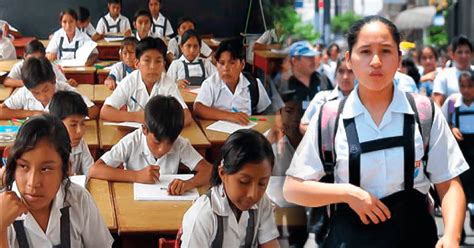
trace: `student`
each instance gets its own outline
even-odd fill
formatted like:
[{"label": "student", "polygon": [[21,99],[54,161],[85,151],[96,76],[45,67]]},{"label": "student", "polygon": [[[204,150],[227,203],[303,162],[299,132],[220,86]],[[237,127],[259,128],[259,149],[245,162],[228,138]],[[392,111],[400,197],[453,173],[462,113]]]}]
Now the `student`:
[{"label": "student", "polygon": [[[465,198],[458,176],[469,168],[450,130],[438,108],[413,109],[409,101],[430,105],[428,98],[410,93],[405,93],[393,86],[393,78],[401,59],[399,48],[400,35],[395,25],[383,17],[377,16],[367,16],[353,24],[348,33],[348,52],[344,53],[347,64],[359,81],[358,85],[340,108],[338,120],[335,124],[334,145],[335,162],[324,166],[330,166],[335,179],[335,183],[318,182],[324,175],[328,175],[330,168],[324,169],[322,161],[326,154],[321,158],[318,139],[323,137],[319,132],[319,113],[311,120],[304,138],[297,151],[288,170],[283,192],[288,201],[301,205],[315,207],[335,204],[335,210],[331,214],[329,233],[325,243],[325,247],[436,247],[458,247],[465,214]],[[444,235],[438,240],[435,222],[428,210],[427,195],[431,182],[435,185],[443,206]],[[431,131],[424,134],[429,136],[429,142],[422,136],[415,118],[415,109],[424,115],[433,111]],[[429,145],[425,158],[424,141]],[[330,101],[325,104],[338,103],[338,101]],[[422,127],[430,127],[424,123]]]},{"label": "student", "polygon": [[232,247],[279,247],[278,239],[279,233],[275,223],[271,202],[265,193],[271,174],[274,161],[274,157],[271,146],[264,136],[253,130],[239,130],[230,135],[221,149],[221,157],[214,165],[211,182],[212,188],[198,199],[184,215],[182,226],[183,230],[181,247],[212,247]]},{"label": "student", "polygon": [[100,18],[97,25],[96,30],[100,35],[117,34],[122,34],[125,36],[131,36],[131,26],[129,21],[127,17],[121,15],[121,0],[107,0],[108,5],[108,14]]},{"label": "student", "polygon": [[[192,119],[191,114],[180,94],[175,82],[167,77],[164,70],[166,64],[165,60],[166,46],[162,40],[158,38],[148,37],[138,42],[136,49],[136,56],[137,60],[136,65],[137,70],[133,71],[123,80],[120,83],[110,96],[106,99],[100,113],[102,119],[119,122],[125,121],[144,122],[144,107],[150,98],[156,95],[170,95],[176,98],[181,104],[184,110],[185,116],[185,126],[190,125]],[[123,106],[127,106],[127,111],[119,111]]]},{"label": "student", "polygon": [[14,46],[10,40],[2,33],[4,32],[1,28],[0,31],[0,61],[5,60],[13,60],[17,58],[16,51]]},{"label": "student", "polygon": [[[21,71],[25,60],[31,57],[37,57],[35,58],[45,57],[45,48],[43,44],[38,40],[36,39],[29,42],[26,46],[24,50],[24,59],[15,64],[7,76],[4,81],[4,86],[15,87],[20,87],[24,86],[23,81],[21,77]],[[53,65],[53,70],[57,81],[67,82],[73,87],[77,86],[78,83],[72,78],[68,80],[58,66]]]},{"label": "student", "polygon": [[135,52],[138,41],[135,37],[126,37],[122,42],[121,47],[119,51],[121,59],[121,61],[114,64],[111,69],[104,83],[110,90],[114,90],[117,86],[117,84],[121,81],[128,75],[135,70],[137,60],[136,57],[136,52]]},{"label": "student", "polygon": [[[190,18],[184,17],[183,17],[178,20],[178,24],[177,29],[178,35],[176,36],[168,42],[167,60],[172,61],[175,59],[178,59],[182,54],[179,44],[181,44],[181,38],[184,33],[188,30],[193,29],[193,31],[196,27],[196,25],[195,21]],[[205,43],[201,41],[201,46],[200,53],[202,57],[207,58],[212,54],[212,49]]]},{"label": "student", "polygon": [[199,57],[200,51],[201,40],[199,36],[192,28],[184,33],[181,39],[180,49],[183,54],[179,59],[173,61],[167,71],[167,76],[175,82],[177,82],[179,88],[185,88],[189,85],[200,86],[204,80],[216,72],[215,66],[208,60]]},{"label": "student", "polygon": [[266,91],[259,79],[255,79],[250,75],[245,76],[242,72],[245,66],[244,55],[242,44],[238,39],[227,40],[222,41],[216,50],[215,54],[215,58],[217,62],[217,69],[218,73],[215,73],[204,81],[194,103],[194,112],[199,118],[214,120],[224,120],[242,124],[248,124],[250,115],[262,113],[271,103]]},{"label": "student", "polygon": [[[18,118],[22,119],[36,115],[40,115],[49,111],[49,104],[54,92],[62,90],[78,92],[77,90],[64,82],[56,81],[53,69],[51,64],[45,57],[39,58],[32,57],[27,59],[22,69],[21,75],[25,86],[22,87],[5,100],[0,106],[0,118],[5,119]],[[83,96],[84,101],[88,108],[88,116],[93,119],[97,117],[99,110],[88,98]]]},{"label": "student", "polygon": [[418,52],[418,64],[420,65],[419,70],[420,76],[420,83],[419,87],[421,95],[431,96],[433,88],[433,82],[438,72],[440,72],[442,68],[437,67],[438,53],[434,47],[426,45],[421,47],[421,48]]},{"label": "student", "polygon": [[447,68],[437,74],[433,84],[433,98],[434,102],[441,106],[442,106],[446,98],[452,94],[459,93],[459,85],[458,78],[462,71],[470,70],[474,70],[474,66],[471,65],[471,61],[473,48],[471,41],[465,36],[461,35],[454,38],[451,43],[453,52],[452,57],[453,61],[455,62],[453,67]]},{"label": "student", "polygon": [[[72,9],[66,9],[60,13],[60,23],[62,28],[56,31],[53,35],[47,46],[46,51],[46,57],[51,61],[59,60],[64,59],[75,59],[77,50],[85,43],[91,41],[90,37],[84,33],[79,31],[77,27],[77,19],[78,21],[77,13]],[[95,48],[87,60],[86,66],[90,66],[97,60],[98,56],[98,50]]]},{"label": "student", "polygon": [[300,121],[300,129],[301,133],[305,133],[310,121],[313,117],[318,111],[321,105],[328,101],[336,99],[343,99],[349,95],[354,88],[355,81],[355,77],[351,69],[348,68],[346,61],[342,58],[338,60],[336,68],[336,76],[335,80],[336,84],[336,89],[332,90],[321,91],[314,96]]},{"label": "student", "polygon": [[[134,131],[123,138],[99,159],[92,167],[89,174],[93,178],[97,178],[114,181],[136,182],[143,183],[154,183],[158,181],[161,174],[177,174],[179,165],[181,162],[191,170],[195,172],[195,176],[188,180],[175,179],[168,185],[168,193],[172,195],[180,195],[191,189],[205,185],[209,180],[212,168],[210,164],[192,147],[188,140],[179,135],[183,128],[184,120],[184,116],[182,108],[179,102],[171,96],[164,96],[158,95],[151,98],[146,105],[145,110],[145,121],[141,128]],[[123,164],[126,169],[116,168]]]},{"label": "student", "polygon": [[412,78],[415,83],[415,85],[418,89],[419,87],[419,81],[421,76],[420,75],[417,68],[415,63],[413,59],[409,58],[404,58],[403,60],[402,58],[401,66],[399,70],[399,72],[400,72],[407,75]]},{"label": "student", "polygon": [[152,36],[158,38],[163,38],[171,36],[174,32],[174,31],[169,20],[165,16],[164,17],[160,11],[161,7],[161,0],[149,0],[148,3],[149,10],[153,18],[152,26],[151,33],[152,31]]},{"label": "student", "polygon": [[147,10],[141,9],[143,10],[138,10],[135,14],[133,20],[133,25],[136,31],[134,32],[133,36],[139,41],[149,36],[150,36],[154,37],[151,32],[152,21],[152,17],[149,11]]},{"label": "student", "polygon": [[87,175],[89,169],[94,162],[94,160],[84,139],[86,128],[85,123],[88,112],[87,106],[82,98],[78,93],[70,91],[58,91],[53,96],[49,108],[51,115],[55,116],[61,120],[65,126],[67,130],[71,144],[71,151],[70,158],[71,166],[69,170],[69,175]]},{"label": "student", "polygon": [[113,239],[102,218],[93,198],[86,189],[70,181],[68,174],[69,155],[71,151],[71,147],[67,131],[63,124],[60,120],[50,115],[44,115],[31,118],[22,125],[8,157],[4,181],[8,190],[0,194],[0,201],[2,205],[2,218],[0,218],[0,247],[112,247]]},{"label": "student", "polygon": [[77,10],[78,17],[77,26],[80,31],[83,32],[89,36],[93,41],[97,41],[104,38],[102,37],[104,36],[99,35],[96,31],[94,27],[91,23],[90,13],[88,9],[84,7],[80,6],[79,6]]},{"label": "student", "polygon": [[341,51],[339,45],[338,45],[335,43],[331,43],[328,47],[326,51],[326,54],[328,58],[328,60],[327,64],[334,70],[337,65],[337,60]]}]

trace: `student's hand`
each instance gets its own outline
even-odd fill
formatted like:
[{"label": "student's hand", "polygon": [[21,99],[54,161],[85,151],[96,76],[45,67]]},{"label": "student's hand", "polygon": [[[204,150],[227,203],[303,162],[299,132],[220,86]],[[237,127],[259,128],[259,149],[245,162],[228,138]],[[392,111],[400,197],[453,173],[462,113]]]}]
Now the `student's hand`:
[{"label": "student's hand", "polygon": [[433,82],[436,76],[436,71],[432,71],[434,72],[431,72],[422,76],[421,75],[420,82],[432,81]]},{"label": "student's hand", "polygon": [[240,112],[235,113],[231,112],[229,112],[227,120],[241,125],[247,125],[249,122],[249,117],[246,113]]},{"label": "student's hand", "polygon": [[357,186],[353,186],[350,191],[351,199],[347,202],[352,209],[358,214],[361,220],[365,224],[373,223],[377,224],[391,218],[391,214],[388,208],[378,199],[373,195]]},{"label": "student's hand", "polygon": [[438,248],[458,248],[459,246],[459,240],[456,240],[455,238],[445,235],[440,239],[439,239],[435,247]]},{"label": "student's hand", "polygon": [[131,30],[130,29],[128,30],[124,33],[124,36],[129,37],[127,36],[131,36]]},{"label": "student's hand", "polygon": [[159,181],[160,173],[159,174],[160,166],[153,165],[149,165],[141,170],[137,171],[136,182],[140,183],[144,183],[153,184]]},{"label": "student's hand", "polygon": [[0,193],[0,204],[2,211],[2,218],[0,218],[0,229],[5,230],[8,226],[12,224],[17,217],[21,216],[21,214],[26,214],[28,211],[25,205],[21,200],[16,194],[15,192],[8,191],[6,192]]},{"label": "student's hand", "polygon": [[71,78],[67,80],[67,82],[70,86],[75,87],[77,87],[78,83],[75,79]]},{"label": "student's hand", "polygon": [[114,80],[110,78],[109,78],[105,80],[104,83],[106,87],[110,90],[114,90],[116,87],[117,86],[115,80]]},{"label": "student's hand", "polygon": [[47,59],[51,61],[55,61],[57,58],[57,54],[55,53],[46,53],[46,55],[45,55]]},{"label": "student's hand", "polygon": [[168,186],[168,193],[171,195],[181,195],[188,190],[189,190],[188,186],[189,184],[188,182],[180,179],[174,179]]},{"label": "student's hand", "polygon": [[9,32],[10,28],[9,30],[9,25],[6,23],[5,22],[2,28],[3,32],[3,36],[6,37],[8,37]]},{"label": "student's hand", "polygon": [[460,130],[458,129],[460,128],[452,128],[452,132],[454,136],[457,139],[455,140],[461,141],[463,140],[463,136]]},{"label": "student's hand", "polygon": [[184,79],[180,80],[178,80],[177,83],[179,88],[183,89],[190,85],[190,82],[188,80]]}]

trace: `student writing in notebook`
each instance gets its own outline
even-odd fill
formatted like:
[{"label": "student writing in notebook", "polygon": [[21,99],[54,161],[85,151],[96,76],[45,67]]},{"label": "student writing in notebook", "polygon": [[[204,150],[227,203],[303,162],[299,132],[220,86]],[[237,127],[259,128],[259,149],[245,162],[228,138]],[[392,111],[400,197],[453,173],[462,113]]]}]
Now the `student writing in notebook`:
[{"label": "student writing in notebook", "polygon": [[[157,95],[151,98],[148,102],[145,108],[145,122],[142,127],[124,137],[98,160],[91,168],[89,174],[90,177],[114,181],[135,182],[144,183],[154,183],[158,181],[161,174],[177,174],[180,162],[196,173],[195,176],[188,180],[175,179],[169,184],[168,189],[169,194],[174,195],[180,195],[190,189],[204,185],[209,181],[211,170],[211,166],[191,145],[188,140],[179,135],[183,128],[184,120],[183,110],[179,102],[174,97]],[[117,168],[122,164],[126,169]]]},{"label": "student writing in notebook", "polygon": [[119,51],[121,61],[113,64],[111,69],[104,83],[110,90],[114,90],[119,82],[136,69],[135,67],[137,61],[136,54],[135,49],[136,51],[136,46],[138,42],[135,37],[126,37],[122,42],[121,47]]}]

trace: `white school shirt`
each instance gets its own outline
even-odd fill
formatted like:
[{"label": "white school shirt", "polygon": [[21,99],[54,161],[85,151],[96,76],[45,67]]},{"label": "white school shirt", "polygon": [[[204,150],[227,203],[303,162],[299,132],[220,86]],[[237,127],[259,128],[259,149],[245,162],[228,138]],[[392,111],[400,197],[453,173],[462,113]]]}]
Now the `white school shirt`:
[{"label": "white school shirt", "polygon": [[0,61],[5,60],[12,60],[17,59],[16,51],[14,46],[10,40],[2,35],[0,37]]},{"label": "white school shirt", "polygon": [[[50,215],[46,232],[44,232],[31,214],[22,215],[19,219],[24,219],[24,225],[27,238],[30,247],[52,247],[60,244],[60,220],[61,214],[60,209],[69,204],[71,248],[94,247],[111,247],[113,242],[110,232],[105,224],[93,198],[87,190],[72,182],[68,191],[66,205],[64,202],[65,189],[64,184],[61,185],[52,204]],[[19,248],[15,231],[12,224],[8,228],[8,241],[9,247],[15,248]],[[16,183],[13,184],[14,191],[19,195]]]},{"label": "white school shirt", "polygon": [[[470,111],[474,111],[474,103],[472,103],[468,106],[463,102],[463,98],[461,94],[457,93],[450,96],[449,97],[444,103],[442,107],[442,112],[446,119],[450,118],[449,117],[448,112],[449,104],[449,100],[454,101],[454,106],[455,108],[459,107],[459,111],[460,113]],[[474,134],[474,115],[463,115],[459,116],[459,123],[458,123],[461,133],[468,134]],[[450,123],[454,123],[455,121],[455,115],[453,112],[452,117]]]},{"label": "white school shirt", "polygon": [[94,162],[94,160],[91,154],[87,144],[84,139],[83,137],[77,147],[72,147],[72,149],[70,155],[70,160],[72,164],[72,168],[71,169],[72,173],[78,175],[87,175],[90,168]]},{"label": "white school shirt", "polygon": [[[197,248],[210,247],[216,236],[218,221],[216,215],[223,216],[224,220],[223,231],[223,242],[222,247],[243,247],[245,243],[246,231],[249,215],[249,211],[243,211],[238,222],[229,204],[229,201],[225,193],[222,185],[211,187],[211,193],[212,205],[208,197],[204,195],[197,199],[184,215],[182,224],[183,232],[181,239],[182,242],[181,247]],[[255,210],[257,215],[257,219],[255,223],[256,228],[253,241],[251,247],[258,247],[258,244],[263,244],[278,238],[279,234],[273,214],[273,210],[269,199],[265,193],[261,200],[250,208]]]},{"label": "white school shirt", "polygon": [[[96,29],[97,33],[101,34],[116,33],[124,33],[128,30],[131,30],[131,26],[128,18],[119,14],[115,21],[110,15],[110,13],[108,13],[108,14],[100,18],[97,25]],[[109,33],[107,30],[107,27],[104,18],[105,18],[109,25],[110,26],[116,25],[119,21],[120,19],[120,32],[118,32],[118,28],[111,28]]]},{"label": "white school shirt", "polygon": [[[40,111],[49,112],[49,102],[47,106],[43,106],[40,101],[38,101],[28,89],[24,86],[17,91],[7,99],[5,100],[4,104],[10,109],[33,110]],[[77,89],[64,82],[56,81],[55,88],[55,92],[60,91],[72,91],[80,94]],[[88,108],[94,106],[93,102],[85,96],[81,95],[84,101]]]},{"label": "white school shirt", "polygon": [[[434,80],[433,85],[433,93],[438,93],[443,95],[447,97],[455,93],[459,93],[460,92],[459,87],[459,77],[462,71],[460,70],[455,66],[447,68],[446,68],[437,74]],[[471,66],[471,70],[474,70],[474,66]]]},{"label": "white school shirt", "polygon": [[[179,54],[179,45],[181,42],[181,38],[179,35],[169,40],[168,45],[168,49],[167,53],[171,53],[173,54],[175,59],[177,59]],[[209,57],[213,51],[212,50],[205,42],[201,41],[201,45],[200,54],[204,55],[205,57]]]},{"label": "white school shirt", "polygon": [[330,100],[339,99],[345,98],[344,97],[343,93],[339,90],[337,85],[335,86],[337,87],[332,90],[328,90],[319,92],[314,96],[300,121],[301,124],[309,124],[314,115],[318,112],[319,108],[326,102]]},{"label": "white school shirt", "polygon": [[[168,19],[164,16],[160,12],[158,17],[155,19],[156,18],[152,18],[153,20],[151,31],[153,35],[151,36],[158,38],[164,38],[165,36],[169,36],[173,34],[174,32],[169,19]],[[154,33],[153,30],[153,24],[155,25],[164,26],[166,31],[164,35],[163,33],[163,29],[159,27],[156,27],[156,31]],[[164,25],[165,19],[166,21],[166,25]]]},{"label": "white school shirt", "polygon": [[[345,105],[340,117],[335,140],[335,151],[337,155],[335,171],[335,183],[349,183],[348,154],[348,144],[342,119],[354,118],[360,143],[386,137],[401,136],[403,132],[404,114],[414,114],[404,92],[395,88],[392,102],[387,109],[379,126],[376,126],[369,113],[359,99],[356,87],[347,98]],[[415,169],[414,188],[424,194],[428,193],[431,183],[438,184],[454,178],[470,168],[467,164],[451,131],[438,107],[436,107],[430,136],[427,169],[430,180],[425,176],[423,163],[415,163],[421,166]],[[373,194],[379,199],[404,189],[404,163],[403,146],[361,154],[361,188]],[[318,181],[326,174],[319,156],[318,137],[318,116],[311,120],[306,133],[296,151],[289,169],[285,174],[305,180],[314,180]],[[416,124],[415,131],[415,160],[420,161],[424,155],[423,140]]]},{"label": "white school shirt", "polygon": [[[183,62],[189,63],[191,62],[182,55],[179,59],[173,61],[167,71],[167,76],[175,82],[182,79],[185,79],[185,70]],[[197,57],[191,63],[195,63],[202,59],[202,61],[205,69],[204,74],[205,78],[206,78],[217,72],[216,67],[209,60]],[[189,73],[191,77],[201,77],[203,73],[199,64],[193,65],[188,65]]]},{"label": "white school shirt", "polygon": [[276,33],[275,29],[269,29],[271,30],[267,30],[254,42],[261,44],[268,45],[276,43],[278,43],[278,37]]},{"label": "white school shirt", "polygon": [[[157,95],[173,96],[181,105],[183,109],[187,109],[187,106],[178,90],[176,83],[165,76],[167,75],[163,72],[160,79],[154,85],[150,95],[148,93],[145,84],[142,80],[141,73],[139,70],[135,70],[123,79],[110,96],[106,98],[104,104],[112,107],[118,109],[125,105],[127,106],[127,112],[137,112],[142,110],[140,106],[144,107],[150,98]],[[139,104],[135,103],[131,98],[132,96]]]},{"label": "white school shirt", "polygon": [[[74,36],[70,43],[69,40],[64,29],[61,28],[55,32],[50,40],[46,49],[46,53],[57,53],[57,59],[74,59],[74,52],[62,51],[62,57],[60,57],[59,48],[61,37],[63,37],[63,41],[62,48],[75,48],[76,42],[79,41],[78,48],[79,48],[86,42],[92,40],[88,35],[76,28]],[[97,48],[95,48],[92,53],[94,54],[98,54]]]},{"label": "white school shirt", "polygon": [[[26,60],[22,60],[13,65],[13,66],[7,77],[14,79],[21,80],[22,80],[21,74],[21,70],[25,61]],[[67,82],[67,80],[63,72],[59,69],[58,65],[52,64],[52,67],[56,77],[57,82],[58,81]]]},{"label": "white school shirt", "polygon": [[[111,69],[108,75],[109,76],[113,77],[115,79],[116,83],[118,83],[122,80],[128,75],[135,70],[127,66],[122,62],[121,61],[116,63],[111,66]],[[125,75],[124,72],[124,66],[125,68]]]},{"label": "white school shirt", "polygon": [[79,28],[80,31],[86,34],[90,37],[92,37],[95,33],[96,35],[96,30],[93,25],[89,22],[89,25],[87,27],[83,28]]},{"label": "white school shirt", "polygon": [[[232,93],[224,81],[220,78],[219,73],[215,73],[202,83],[200,91],[195,100],[195,102],[199,102],[208,107],[216,108],[222,110],[231,112],[233,107],[239,111],[251,115],[252,109],[250,92],[248,88],[250,83],[241,72],[234,94]],[[259,101],[257,105],[257,111],[260,112],[264,111],[271,103],[271,102],[264,87],[257,78],[259,94]]]},{"label": "white school shirt", "polygon": [[146,141],[146,137],[143,133],[143,130],[140,128],[122,138],[122,139],[100,158],[102,160],[109,166],[116,168],[123,163],[125,169],[137,171],[142,169],[150,165],[156,165],[160,166],[160,174],[177,174],[178,170],[179,164],[182,163],[193,171],[197,165],[203,158],[192,146],[189,141],[181,136],[179,136],[173,144],[171,150],[166,154],[159,158],[155,158],[151,151],[150,151]]}]

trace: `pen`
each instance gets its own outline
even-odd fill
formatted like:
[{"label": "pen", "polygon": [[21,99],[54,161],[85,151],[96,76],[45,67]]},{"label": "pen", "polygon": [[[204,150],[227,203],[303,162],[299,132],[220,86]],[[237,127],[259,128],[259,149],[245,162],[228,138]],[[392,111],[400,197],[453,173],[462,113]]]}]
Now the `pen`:
[{"label": "pen", "polygon": [[22,124],[26,121],[21,119],[20,119],[12,118],[12,120],[21,124]]},{"label": "pen", "polygon": [[130,96],[131,100],[135,103],[142,109],[144,110],[144,107],[132,96]]},{"label": "pen", "polygon": [[168,188],[166,187],[160,187],[160,190],[168,190]]},{"label": "pen", "polygon": [[13,126],[14,124],[12,120],[9,120],[8,122],[10,126]]},{"label": "pen", "polygon": [[251,117],[249,117],[249,120],[254,121],[266,121],[266,118]]},{"label": "pen", "polygon": [[235,113],[239,112],[234,106],[233,108],[232,106],[231,111]]}]

